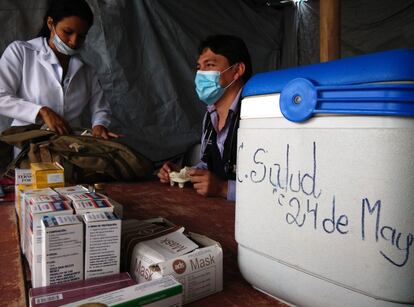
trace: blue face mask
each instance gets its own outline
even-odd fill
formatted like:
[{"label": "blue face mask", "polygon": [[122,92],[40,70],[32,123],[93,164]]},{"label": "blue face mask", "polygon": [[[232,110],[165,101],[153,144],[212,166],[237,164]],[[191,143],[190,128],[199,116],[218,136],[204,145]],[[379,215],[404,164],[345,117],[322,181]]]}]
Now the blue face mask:
[{"label": "blue face mask", "polygon": [[74,55],[74,54],[78,53],[78,50],[76,49],[71,48],[64,43],[57,34],[55,29],[53,28],[54,30],[53,43],[58,51],[63,54],[70,56]]},{"label": "blue face mask", "polygon": [[219,71],[204,71],[198,70],[196,74],[195,81],[196,91],[198,95],[199,99],[208,105],[211,105],[218,101],[224,93],[227,88],[233,84],[234,80],[227,86],[225,88],[221,87],[220,82],[220,75],[235,65],[233,65],[221,72]]}]

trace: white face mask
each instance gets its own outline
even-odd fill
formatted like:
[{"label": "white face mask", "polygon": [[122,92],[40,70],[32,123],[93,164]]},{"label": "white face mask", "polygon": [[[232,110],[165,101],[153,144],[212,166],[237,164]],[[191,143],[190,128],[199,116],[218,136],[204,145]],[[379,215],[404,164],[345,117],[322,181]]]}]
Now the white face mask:
[{"label": "white face mask", "polygon": [[71,48],[63,42],[57,34],[55,29],[53,26],[54,34],[53,39],[53,43],[58,51],[63,54],[70,56],[74,55],[74,54],[78,53],[78,49],[75,49]]}]

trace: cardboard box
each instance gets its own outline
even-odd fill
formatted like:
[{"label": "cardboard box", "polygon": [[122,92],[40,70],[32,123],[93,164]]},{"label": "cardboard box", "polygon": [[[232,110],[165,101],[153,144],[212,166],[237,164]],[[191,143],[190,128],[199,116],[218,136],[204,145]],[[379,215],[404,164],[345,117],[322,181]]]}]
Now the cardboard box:
[{"label": "cardboard box", "polygon": [[15,171],[15,207],[19,220],[20,223],[21,221],[21,214],[20,191],[24,189],[26,187],[31,187],[32,185],[32,176],[31,169],[22,169],[16,168]]},{"label": "cardboard box", "polygon": [[98,199],[96,200],[91,200],[73,201],[73,206],[76,213],[80,215],[85,214],[91,212],[111,212],[115,211],[111,203],[108,199]]},{"label": "cardboard box", "polygon": [[119,273],[120,267],[121,226],[121,220],[112,213],[110,212],[99,212],[95,213],[89,213],[82,215],[83,220],[85,224],[85,279],[93,277],[102,276]]},{"label": "cardboard box", "polygon": [[32,288],[29,291],[29,295],[30,307],[55,307],[74,302],[109,292],[137,284],[130,276],[128,273],[124,272],[125,273],[116,274],[103,277],[90,278],[90,279],[64,283],[46,287]]},{"label": "cardboard box", "polygon": [[134,248],[139,242],[152,239],[175,231],[181,227],[177,226],[168,220],[159,216],[158,218],[146,219],[147,220],[127,219],[122,221],[121,251],[121,271],[129,271],[131,264],[131,259]]},{"label": "cardboard box", "polygon": [[77,185],[73,186],[63,187],[58,187],[54,188],[55,191],[60,194],[66,196],[64,195],[75,194],[80,194],[87,193],[89,190],[85,187],[81,185]]},{"label": "cardboard box", "polygon": [[85,193],[68,194],[67,197],[69,198],[73,201],[77,201],[94,200],[101,200],[109,198],[103,194],[91,192],[87,192]]},{"label": "cardboard box", "polygon": [[32,179],[34,188],[58,187],[64,187],[64,169],[59,163],[55,162],[51,163],[44,162],[40,163],[31,163]]},{"label": "cardboard box", "polygon": [[29,263],[32,275],[32,283],[33,287],[38,287],[43,285],[42,280],[42,260],[43,256],[42,249],[42,231],[41,220],[44,216],[69,215],[73,213],[73,210],[68,201],[40,202],[32,202],[33,199],[38,199],[55,197],[58,195],[42,196],[34,196],[28,201],[32,204],[26,208],[31,211],[27,212],[26,235],[25,243],[26,245],[26,257]]},{"label": "cardboard box", "polygon": [[126,307],[146,306],[157,307],[173,307],[182,305],[182,292],[183,288],[181,284],[171,276],[165,276],[163,278],[145,283],[132,286],[83,300],[74,303],[63,305],[63,307],[78,307],[88,303],[111,307],[119,306]]},{"label": "cardboard box", "polygon": [[84,247],[83,224],[79,217],[72,215],[64,215],[60,216],[44,216],[41,221],[42,233],[42,256],[41,260],[42,274],[42,285],[43,287],[55,284],[79,280],[83,279],[84,265],[83,267]]},{"label": "cardboard box", "polygon": [[21,215],[19,227],[20,227],[20,240],[22,252],[24,254],[26,254],[26,226],[29,222],[27,216],[29,216],[30,208],[30,203],[29,201],[30,197],[38,195],[58,195],[55,191],[50,188],[39,189],[35,189],[34,190],[32,186],[20,185],[18,187],[18,197],[20,204],[20,215]]},{"label": "cardboard box", "polygon": [[217,292],[223,290],[222,277],[222,273],[223,263],[221,246],[216,242],[204,236],[193,233],[190,233],[188,237],[183,234],[183,227],[175,232],[150,240],[141,242],[135,246],[132,257],[130,274],[138,283],[161,278],[162,276],[173,275],[183,286],[183,302],[188,303],[199,299]]},{"label": "cardboard box", "polygon": [[108,198],[108,199],[113,207],[113,213],[121,219],[123,218],[123,205],[116,201],[111,198]]}]

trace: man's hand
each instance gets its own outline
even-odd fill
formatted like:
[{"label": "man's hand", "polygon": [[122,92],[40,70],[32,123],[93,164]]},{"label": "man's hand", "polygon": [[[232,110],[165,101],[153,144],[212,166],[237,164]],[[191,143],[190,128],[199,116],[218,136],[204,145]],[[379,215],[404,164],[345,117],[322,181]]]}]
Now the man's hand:
[{"label": "man's hand", "polygon": [[188,173],[191,179],[191,181],[198,194],[205,196],[213,196],[227,198],[228,183],[224,180],[222,180],[215,175],[211,172],[207,170],[201,169],[191,169]]},{"label": "man's hand", "polygon": [[71,133],[71,129],[69,125],[64,118],[59,115],[53,111],[53,110],[48,107],[42,107],[39,111],[39,115],[42,119],[49,129],[55,132],[60,135],[70,134]]},{"label": "man's hand", "polygon": [[106,127],[102,125],[97,125],[92,128],[92,135],[95,137],[106,139],[117,138],[119,138],[119,135],[108,131]]},{"label": "man's hand", "polygon": [[179,166],[175,165],[175,164],[170,162],[166,162],[160,169],[157,175],[162,183],[168,183],[170,182],[169,173],[172,171],[178,171],[180,170]]}]

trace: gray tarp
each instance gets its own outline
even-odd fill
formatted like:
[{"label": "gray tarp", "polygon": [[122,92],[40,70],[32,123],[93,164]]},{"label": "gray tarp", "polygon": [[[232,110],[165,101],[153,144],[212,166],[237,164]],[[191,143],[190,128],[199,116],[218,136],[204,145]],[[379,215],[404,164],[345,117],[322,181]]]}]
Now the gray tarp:
[{"label": "gray tarp", "polygon": [[[254,72],[258,72],[303,64],[319,62],[319,44],[318,1],[310,0],[296,7],[291,4],[280,5],[280,1],[241,0],[88,0],[95,14],[95,23],[88,36],[85,50],[82,54],[85,60],[96,68],[113,111],[112,130],[125,135],[124,141],[155,161],[165,159],[185,151],[190,146],[199,141],[202,118],[205,108],[196,96],[193,83],[197,56],[197,44],[208,34],[225,33],[238,35],[245,40],[251,53]],[[414,0],[367,0],[363,1],[342,1],[342,55],[347,56],[381,50],[405,47],[414,47]],[[26,40],[35,36],[41,24],[46,5],[46,0],[0,0],[0,22],[2,29],[0,40],[0,53],[14,39]],[[0,131],[8,125],[3,118],[0,122]]]}]

